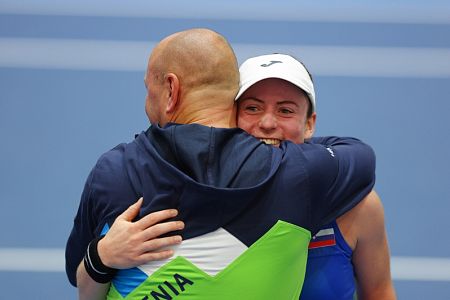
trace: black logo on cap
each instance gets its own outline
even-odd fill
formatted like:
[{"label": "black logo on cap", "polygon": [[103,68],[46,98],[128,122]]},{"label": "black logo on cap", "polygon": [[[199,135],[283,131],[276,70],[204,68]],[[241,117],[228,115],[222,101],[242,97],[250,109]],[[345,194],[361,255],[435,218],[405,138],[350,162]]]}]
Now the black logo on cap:
[{"label": "black logo on cap", "polygon": [[268,67],[274,64],[279,63],[284,63],[281,61],[277,61],[271,60],[270,63],[266,64],[261,64],[260,66],[264,67]]}]

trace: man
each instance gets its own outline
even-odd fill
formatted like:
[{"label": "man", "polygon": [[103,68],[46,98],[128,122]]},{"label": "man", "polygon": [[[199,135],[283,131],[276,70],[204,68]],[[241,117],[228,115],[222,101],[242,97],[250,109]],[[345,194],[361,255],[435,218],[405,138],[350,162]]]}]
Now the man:
[{"label": "man", "polygon": [[[234,99],[238,89],[239,75],[235,56],[227,41],[217,33],[204,29],[195,29],[174,34],[162,40],[154,49],[149,59],[145,82],[147,88],[146,111],[152,126],[130,143],[119,145],[101,157],[89,175],[66,249],[66,269],[71,283],[78,286],[81,299],[101,299],[109,287],[108,298],[113,299],[267,299],[298,299],[306,264],[307,248],[311,234],[317,232],[320,227],[353,207],[370,192],[374,183],[374,154],[370,147],[355,139],[330,137],[315,140],[316,144],[295,145],[291,143],[279,148],[267,146],[235,127]],[[184,242],[174,248],[175,259],[143,263],[154,258],[147,255],[160,246],[178,244],[181,239],[176,236],[154,240],[157,235],[184,227],[182,234]],[[174,207],[179,213],[175,220],[153,226],[160,221],[174,217],[174,211],[153,212]],[[155,256],[166,256],[172,254],[163,250]],[[142,197],[135,205],[131,205],[134,200]]]},{"label": "man", "polygon": [[[375,192],[371,192],[365,199],[350,211],[324,227],[310,244],[305,282],[303,287],[301,299],[352,299],[355,291],[354,276],[357,283],[358,299],[396,299],[390,274],[388,245],[384,225],[383,209],[380,200]],[[314,132],[316,119],[314,89],[311,76],[304,65],[289,55],[272,54],[254,57],[247,60],[240,66],[241,86],[238,95],[238,126],[262,141],[279,147],[281,142],[287,140],[299,144],[312,137]]]}]

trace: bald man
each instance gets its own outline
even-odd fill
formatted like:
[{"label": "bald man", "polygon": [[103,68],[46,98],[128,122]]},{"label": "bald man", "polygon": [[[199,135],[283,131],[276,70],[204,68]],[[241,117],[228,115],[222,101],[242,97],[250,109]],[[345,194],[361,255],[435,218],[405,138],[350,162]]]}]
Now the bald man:
[{"label": "bald man", "polygon": [[[315,139],[314,143],[299,145],[287,143],[278,149],[267,145],[235,127],[234,99],[239,87],[239,76],[236,58],[229,44],[221,35],[206,29],[193,29],[174,34],[162,40],[154,49],[149,59],[145,82],[147,88],[146,111],[152,125],[132,142],[118,145],[100,158],[88,177],[66,249],[66,269],[70,282],[79,288],[80,299],[104,299],[106,293],[110,299],[298,299],[305,271],[308,245],[311,237],[323,225],[341,215],[359,203],[372,189],[374,181],[375,158],[372,149],[356,139],[331,137]],[[177,235],[163,235],[174,230],[183,230]],[[172,246],[170,250],[161,247]]]}]

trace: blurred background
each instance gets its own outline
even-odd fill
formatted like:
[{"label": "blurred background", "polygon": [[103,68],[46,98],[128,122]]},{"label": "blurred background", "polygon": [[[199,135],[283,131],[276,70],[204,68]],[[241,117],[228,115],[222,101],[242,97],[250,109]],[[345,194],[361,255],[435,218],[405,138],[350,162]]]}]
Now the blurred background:
[{"label": "blurred background", "polygon": [[148,55],[155,44],[169,34],[194,27],[207,27],[224,35],[232,44],[240,63],[250,56],[275,52],[292,54],[304,62],[314,76],[317,98],[317,135],[342,135],[359,137],[374,147],[378,159],[376,188],[384,203],[386,223],[392,258],[392,274],[399,299],[450,299],[450,217],[450,120],[450,3],[446,0],[410,1],[270,1],[258,0],[236,1],[138,1],[0,0],[0,209],[0,299],[76,299],[76,289],[70,286],[64,272],[64,250],[86,177],[100,155],[121,142],[131,141],[135,134],[147,128],[148,122],[144,110],[145,91],[143,81]]}]

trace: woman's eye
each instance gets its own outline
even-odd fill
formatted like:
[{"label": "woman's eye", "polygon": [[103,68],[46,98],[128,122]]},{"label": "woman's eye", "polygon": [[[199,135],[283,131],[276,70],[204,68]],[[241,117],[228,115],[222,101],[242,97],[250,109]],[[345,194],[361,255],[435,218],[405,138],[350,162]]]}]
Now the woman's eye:
[{"label": "woman's eye", "polygon": [[248,111],[252,112],[256,112],[258,110],[256,106],[247,106],[245,109]]},{"label": "woman's eye", "polygon": [[286,108],[282,108],[278,111],[280,111],[280,113],[285,114],[292,114],[293,112],[293,110]]}]

